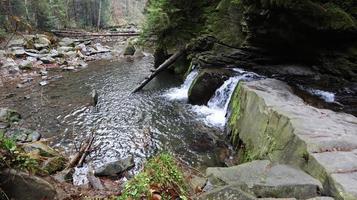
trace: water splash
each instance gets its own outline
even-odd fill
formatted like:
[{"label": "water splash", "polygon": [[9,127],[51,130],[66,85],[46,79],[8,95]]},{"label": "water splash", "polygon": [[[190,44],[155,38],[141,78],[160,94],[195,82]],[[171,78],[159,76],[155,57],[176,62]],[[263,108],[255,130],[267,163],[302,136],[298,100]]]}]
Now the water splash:
[{"label": "water splash", "polygon": [[193,70],[186,78],[186,79],[183,84],[179,87],[170,89],[169,91],[164,94],[164,96],[168,98],[170,100],[187,100],[188,98],[188,92],[191,85],[195,79],[198,75],[198,71],[197,70]]},{"label": "water splash", "polygon": [[330,92],[317,89],[307,88],[301,85],[297,86],[302,90],[303,90],[311,94],[312,95],[316,96],[328,103],[332,103],[335,102],[335,93]]},{"label": "water splash", "polygon": [[244,72],[242,71],[243,74],[233,77],[229,78],[221,87],[216,90],[215,95],[211,98],[206,106],[193,106],[193,111],[199,115],[199,116],[207,125],[222,128],[224,128],[226,121],[226,115],[230,100],[237,85],[241,80],[249,80],[257,76],[253,73]]}]

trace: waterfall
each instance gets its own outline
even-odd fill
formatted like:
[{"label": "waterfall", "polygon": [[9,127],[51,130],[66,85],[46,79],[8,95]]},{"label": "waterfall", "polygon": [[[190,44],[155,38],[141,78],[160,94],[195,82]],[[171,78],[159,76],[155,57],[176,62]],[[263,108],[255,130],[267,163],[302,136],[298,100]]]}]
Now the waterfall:
[{"label": "waterfall", "polygon": [[255,74],[242,71],[238,71],[243,74],[229,78],[221,87],[217,89],[213,97],[209,101],[207,106],[193,106],[193,111],[198,114],[201,119],[208,125],[217,127],[224,128],[226,121],[226,115],[230,100],[237,85],[241,80],[250,80],[257,76]]},{"label": "waterfall", "polygon": [[191,85],[197,76],[198,75],[198,71],[197,70],[193,70],[189,75],[187,75],[186,79],[183,84],[179,87],[171,89],[163,95],[166,97],[170,100],[187,100],[188,96],[188,92]]}]

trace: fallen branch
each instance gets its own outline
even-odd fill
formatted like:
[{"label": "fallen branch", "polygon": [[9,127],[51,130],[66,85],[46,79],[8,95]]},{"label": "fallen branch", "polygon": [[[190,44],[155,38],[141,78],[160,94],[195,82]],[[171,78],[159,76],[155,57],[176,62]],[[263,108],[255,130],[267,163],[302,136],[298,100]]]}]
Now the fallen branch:
[{"label": "fallen branch", "polygon": [[92,135],[89,139],[88,138],[84,144],[85,145],[81,145],[80,149],[76,154],[70,161],[66,168],[66,169],[73,168],[77,166],[77,167],[81,167],[82,166],[84,162],[86,157],[89,155],[91,146],[92,146],[95,137]]},{"label": "fallen branch", "polygon": [[86,157],[87,157],[90,152],[91,147],[94,141],[94,137],[93,135],[90,139],[88,144],[86,148],[85,149],[84,153],[82,155],[80,160],[79,161],[77,166],[80,167],[82,167]]},{"label": "fallen branch", "polygon": [[144,81],[134,90],[133,91],[132,93],[135,93],[139,91],[143,88],[155,77],[161,72],[168,68],[169,67],[179,58],[186,52],[184,51],[186,50],[182,49],[180,50],[169,58],[155,70],[154,69],[152,73],[150,76],[146,77]]}]

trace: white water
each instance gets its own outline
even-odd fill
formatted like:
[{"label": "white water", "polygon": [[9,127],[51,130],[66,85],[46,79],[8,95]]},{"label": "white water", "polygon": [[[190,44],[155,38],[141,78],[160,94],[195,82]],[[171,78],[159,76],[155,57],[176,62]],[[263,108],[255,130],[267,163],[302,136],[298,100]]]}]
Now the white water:
[{"label": "white water", "polygon": [[232,77],[226,81],[224,83],[221,87],[216,90],[215,94],[209,101],[207,106],[193,106],[193,111],[199,115],[200,119],[204,121],[208,125],[217,127],[224,128],[226,121],[226,115],[230,100],[237,85],[241,80],[249,80],[256,75],[252,73],[247,73],[243,74],[238,76]]},{"label": "white water", "polygon": [[325,101],[326,102],[330,103],[335,102],[335,94],[330,92],[320,90],[310,89],[309,88],[308,92],[319,97]]},{"label": "white water", "polygon": [[164,94],[164,96],[168,98],[170,100],[187,100],[188,98],[188,92],[191,85],[193,81],[194,81],[198,74],[198,72],[197,70],[193,70],[186,78],[186,79],[183,84],[179,87],[170,89],[169,91]]},{"label": "white water", "polygon": [[[213,97],[209,101],[207,106],[192,106],[192,111],[197,114],[199,119],[205,122],[207,125],[215,127],[224,128],[226,121],[226,115],[230,100],[233,93],[238,83],[242,80],[249,80],[255,77],[258,77],[258,75],[254,73],[249,73],[244,71],[240,69],[233,69],[241,75],[229,78],[221,87],[217,89]],[[198,74],[197,70],[190,72],[185,81],[180,87],[171,89],[163,95],[171,100],[187,100],[188,96],[188,90]]]}]

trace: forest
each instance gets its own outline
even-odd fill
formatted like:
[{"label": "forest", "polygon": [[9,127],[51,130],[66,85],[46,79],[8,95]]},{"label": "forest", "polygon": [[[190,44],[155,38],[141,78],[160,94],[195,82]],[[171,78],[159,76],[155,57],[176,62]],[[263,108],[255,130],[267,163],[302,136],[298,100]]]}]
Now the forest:
[{"label": "forest", "polygon": [[344,200],[357,200],[357,0],[85,0],[0,0],[0,200],[43,200],[47,199],[70,200],[104,199],[129,200]]}]

